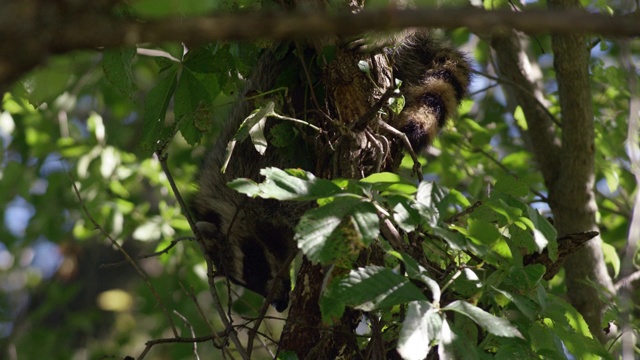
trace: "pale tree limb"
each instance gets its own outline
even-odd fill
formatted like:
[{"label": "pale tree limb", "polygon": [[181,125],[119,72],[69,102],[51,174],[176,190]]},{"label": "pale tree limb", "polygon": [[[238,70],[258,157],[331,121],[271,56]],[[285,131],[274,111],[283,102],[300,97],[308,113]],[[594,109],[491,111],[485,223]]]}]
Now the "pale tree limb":
[{"label": "pale tree limb", "polygon": [[[554,215],[554,223],[560,235],[584,231],[597,231],[596,217],[597,207],[595,199],[595,128],[590,86],[588,37],[577,34],[552,35],[552,45],[562,119],[562,149],[560,156],[559,176],[549,189],[550,205]],[[614,292],[612,280],[607,271],[601,245],[602,240],[599,235],[567,259],[565,266],[567,293],[572,304],[583,316],[593,335],[602,342],[606,341],[606,336],[601,323],[604,312],[608,306],[608,300],[601,298],[601,288],[610,297]],[[577,9],[581,7],[579,0],[549,0],[550,9]],[[600,289],[595,288],[589,281],[596,283]]]},{"label": "pale tree limb", "polygon": [[628,42],[622,42],[621,47],[621,63],[628,75],[628,81],[629,91],[631,95],[629,107],[628,130],[626,144],[627,152],[631,166],[631,170],[636,180],[636,197],[626,245],[622,257],[621,275],[624,286],[616,287],[619,291],[619,300],[623,314],[622,316],[621,343],[623,359],[634,358],[635,337],[631,320],[631,313],[634,302],[632,295],[636,287],[632,286],[634,279],[640,278],[640,272],[636,271],[634,260],[640,241],[640,193],[638,189],[640,185],[640,146],[639,142],[640,120],[640,99],[636,68],[630,53]]},{"label": "pale tree limb", "polygon": [[[495,36],[490,39],[490,44],[495,50],[500,77],[508,80],[505,93],[507,97],[513,97],[512,101],[521,107],[526,118],[527,128],[523,133],[529,138],[527,142],[530,146],[529,150],[535,155],[536,161],[545,181],[545,185],[549,188],[555,181],[560,164],[560,143],[555,134],[557,130],[554,119],[545,107],[541,92],[528,70],[529,60],[516,34],[512,33],[505,36]],[[519,84],[516,87],[510,84]]]}]

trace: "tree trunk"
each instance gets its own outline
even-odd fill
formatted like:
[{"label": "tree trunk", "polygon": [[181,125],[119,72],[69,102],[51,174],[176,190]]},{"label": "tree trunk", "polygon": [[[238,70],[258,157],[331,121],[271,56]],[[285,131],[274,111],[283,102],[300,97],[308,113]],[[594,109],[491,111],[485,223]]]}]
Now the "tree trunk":
[{"label": "tree trunk", "polygon": [[[373,126],[379,117],[377,109],[373,111],[378,101],[391,85],[391,69],[384,56],[371,54],[361,54],[347,49],[345,45],[337,44],[336,58],[323,67],[323,80],[325,100],[316,112],[326,114],[326,117],[316,117],[315,121],[327,132],[327,137],[318,141],[316,145],[316,175],[326,178],[360,178],[381,170],[382,163],[380,159],[393,159],[397,158],[394,154],[384,153],[375,142],[377,127]],[[294,351],[300,359],[356,358],[358,346],[353,332],[360,319],[360,311],[349,310],[331,327],[322,324],[320,311],[318,303],[323,290],[319,285],[324,283],[327,269],[310,263],[306,258],[298,274],[287,321],[281,337],[280,351]],[[367,66],[370,72],[364,72],[359,68],[358,64]],[[317,99],[310,99],[310,103],[314,103]],[[332,118],[332,123],[325,119]]]},{"label": "tree trunk", "polygon": [[[596,217],[597,208],[594,191],[594,118],[591,99],[588,64],[589,60],[588,39],[583,35],[553,35],[552,40],[554,59],[554,66],[557,76],[562,116],[562,142],[561,163],[558,180],[549,189],[550,205],[553,211],[556,227],[560,235],[590,230],[597,230]],[[593,334],[602,341],[606,339],[601,322],[607,303],[599,296],[603,289],[614,295],[613,285],[604,262],[600,237],[598,236],[568,259],[565,266],[568,295],[571,302],[583,315]],[[576,0],[550,0],[549,5],[551,9],[580,8],[580,3]]]}]

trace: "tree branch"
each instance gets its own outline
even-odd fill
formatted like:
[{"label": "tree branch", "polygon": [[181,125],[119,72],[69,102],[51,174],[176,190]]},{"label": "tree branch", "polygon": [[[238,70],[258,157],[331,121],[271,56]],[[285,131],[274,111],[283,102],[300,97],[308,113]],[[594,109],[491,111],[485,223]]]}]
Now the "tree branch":
[{"label": "tree branch", "polygon": [[316,12],[271,12],[224,14],[186,18],[171,18],[145,21],[133,20],[113,15],[114,11],[106,0],[101,6],[70,5],[66,7],[44,0],[35,0],[24,2],[0,2],[0,92],[27,71],[43,62],[49,54],[63,53],[80,49],[94,49],[98,47],[114,47],[147,43],[159,43],[176,41],[194,45],[217,40],[238,40],[310,38],[328,34],[346,36],[373,30],[390,30],[416,26],[449,28],[468,27],[474,31],[485,33],[503,33],[510,29],[531,33],[595,33],[610,36],[640,36],[640,21],[634,16],[612,16],[573,10],[548,11],[534,10],[515,12],[508,10],[489,11],[473,8],[457,8],[396,10],[387,8],[363,11],[359,14]]},{"label": "tree branch", "polygon": [[[560,144],[555,135],[556,129],[553,118],[543,104],[542,92],[530,77],[529,60],[516,34],[512,34],[505,36],[496,36],[491,39],[491,45],[495,50],[501,77],[508,79],[506,97],[513,96],[516,104],[520,105],[525,115],[527,126],[526,135],[530,138],[531,150],[535,157],[544,179],[546,187],[550,188],[555,181],[560,165]],[[509,84],[520,84],[515,86]]]}]

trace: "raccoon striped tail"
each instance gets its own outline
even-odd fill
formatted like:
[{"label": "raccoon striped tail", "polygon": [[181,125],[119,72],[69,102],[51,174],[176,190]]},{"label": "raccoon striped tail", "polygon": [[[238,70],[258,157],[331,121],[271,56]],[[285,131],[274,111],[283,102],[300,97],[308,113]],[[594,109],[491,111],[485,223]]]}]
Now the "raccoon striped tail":
[{"label": "raccoon striped tail", "polygon": [[432,37],[425,31],[417,31],[410,35],[397,47],[388,50],[392,59],[395,77],[403,81],[402,92],[405,97],[405,107],[395,122],[394,126],[406,134],[415,152],[421,152],[429,146],[445,124],[447,119],[455,116],[459,104],[466,94],[470,82],[471,68],[469,62],[462,53],[455,49],[444,45]]}]

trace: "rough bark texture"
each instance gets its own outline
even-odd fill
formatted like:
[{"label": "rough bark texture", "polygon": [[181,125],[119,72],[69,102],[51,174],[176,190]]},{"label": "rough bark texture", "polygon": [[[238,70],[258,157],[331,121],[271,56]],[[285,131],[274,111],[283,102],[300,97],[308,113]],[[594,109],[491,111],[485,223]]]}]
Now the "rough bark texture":
[{"label": "rough bark texture", "polygon": [[[338,51],[337,58],[325,69],[325,84],[328,96],[328,112],[334,119],[338,119],[340,124],[333,124],[350,130],[341,134],[339,130],[335,132],[334,153],[321,156],[317,168],[323,171],[318,174],[328,178],[340,177],[359,178],[368,175],[377,170],[378,149],[366,134],[369,130],[358,126],[357,122],[366,116],[386,87],[390,85],[390,69],[381,56],[361,55],[361,59],[369,62],[372,70],[370,78],[357,67],[358,62],[353,53]],[[323,284],[326,273],[322,266],[313,265],[306,259],[297,276],[297,284],[292,295],[292,301],[288,318],[281,338],[280,349],[295,352],[300,359],[354,358],[358,349],[353,332],[359,321],[359,312],[349,311],[334,325],[329,328],[321,323],[321,316],[318,304],[322,289],[318,284]],[[375,87],[374,80],[380,87]]]}]

